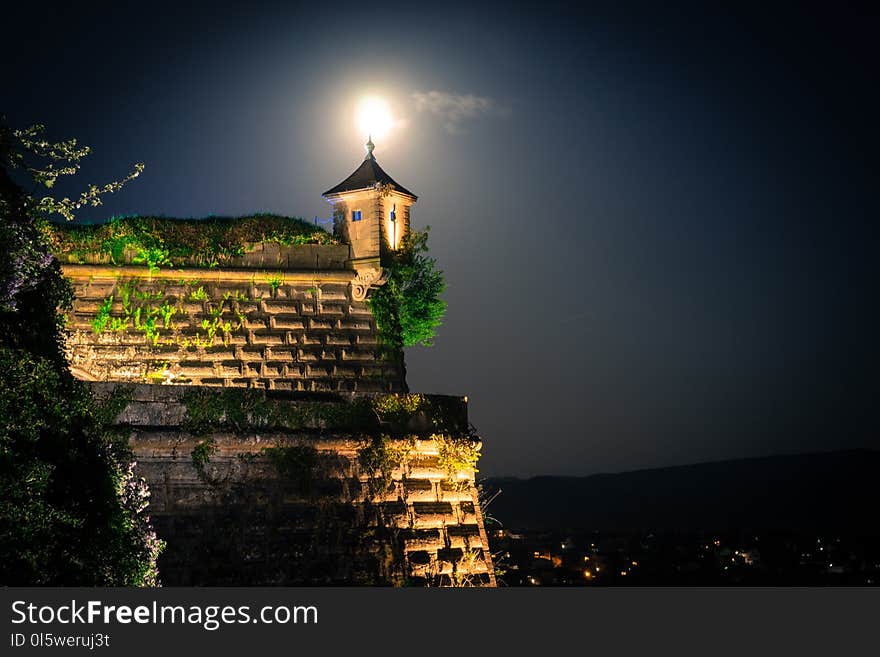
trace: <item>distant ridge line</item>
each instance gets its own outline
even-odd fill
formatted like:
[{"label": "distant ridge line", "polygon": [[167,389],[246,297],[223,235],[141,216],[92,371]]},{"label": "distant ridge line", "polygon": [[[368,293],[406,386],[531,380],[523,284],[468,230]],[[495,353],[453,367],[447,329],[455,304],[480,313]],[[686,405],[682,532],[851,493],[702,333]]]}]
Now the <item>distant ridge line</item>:
[{"label": "distant ridge line", "polygon": [[644,530],[718,530],[759,529],[767,531],[843,531],[880,536],[880,523],[876,522],[880,491],[875,482],[880,469],[880,450],[861,448],[829,452],[758,457],[583,476],[561,476],[543,475],[525,479],[509,477],[488,478],[483,485],[502,492],[492,504],[491,515],[512,529],[580,529],[625,531]]}]

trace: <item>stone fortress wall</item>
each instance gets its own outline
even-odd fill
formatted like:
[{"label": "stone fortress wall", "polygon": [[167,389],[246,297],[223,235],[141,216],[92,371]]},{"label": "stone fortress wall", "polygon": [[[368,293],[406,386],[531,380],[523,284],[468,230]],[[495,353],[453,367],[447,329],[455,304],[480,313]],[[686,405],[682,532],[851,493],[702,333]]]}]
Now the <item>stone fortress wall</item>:
[{"label": "stone fortress wall", "polygon": [[[486,586],[496,583],[471,468],[461,466],[480,449],[479,440],[468,437],[466,402],[461,398],[348,393],[323,395],[251,390],[141,384],[125,389],[131,400],[117,421],[129,430],[139,472],[151,487],[151,516],[158,534],[169,543],[160,560],[160,575],[164,585],[220,585],[433,584]],[[109,395],[119,384],[93,383],[97,396]],[[224,415],[244,406],[250,410],[233,424]],[[383,422],[373,423],[374,410]]]},{"label": "stone fortress wall", "polygon": [[274,244],[251,245],[252,251],[220,268],[184,267],[150,269],[132,264],[112,265],[96,257],[93,263],[64,263],[64,274],[73,282],[75,299],[68,320],[68,356],[74,372],[81,378],[100,381],[178,383],[300,391],[327,391],[392,392],[406,389],[403,364],[382,357],[376,323],[369,308],[357,272],[344,268],[348,255],[347,245],[316,245],[284,247]]},{"label": "stone fortress wall", "polygon": [[[371,286],[383,283],[376,271],[350,268],[348,245],[277,246],[251,244],[249,253],[216,269],[192,264],[154,270],[126,261],[116,266],[99,255],[62,264],[76,295],[68,319],[68,351],[74,375],[90,382],[99,397],[118,391],[131,397],[117,424],[128,433],[139,471],[151,488],[151,517],[167,547],[158,564],[164,585],[286,585],[355,584],[495,586],[492,562],[477,496],[473,464],[482,443],[469,429],[465,399],[407,394],[403,362],[383,355],[378,328],[367,301]],[[388,406],[409,408],[405,426],[375,410]],[[442,409],[434,419],[426,417],[426,408]],[[271,404],[274,421],[260,414]]]},{"label": "stone fortress wall", "polygon": [[[73,306],[67,316],[67,351],[74,375],[90,382],[98,396],[123,395],[126,406],[116,422],[125,433],[152,493],[151,514],[167,547],[159,562],[160,577],[169,585],[353,584],[495,586],[495,578],[474,476],[481,443],[467,421],[466,398],[408,394],[402,354],[386,347],[367,298],[388,279],[381,253],[398,249],[410,223],[410,207],[418,198],[393,180],[376,162],[370,141],[366,157],[353,174],[323,195],[333,206],[334,232],[341,245],[265,232],[291,225],[288,219],[257,216],[224,222],[222,239],[198,221],[179,224],[151,220],[150,233],[126,242],[138,226],[115,225],[112,232],[73,243],[60,240],[57,254],[74,290]],[[257,235],[249,242],[234,235]]]}]

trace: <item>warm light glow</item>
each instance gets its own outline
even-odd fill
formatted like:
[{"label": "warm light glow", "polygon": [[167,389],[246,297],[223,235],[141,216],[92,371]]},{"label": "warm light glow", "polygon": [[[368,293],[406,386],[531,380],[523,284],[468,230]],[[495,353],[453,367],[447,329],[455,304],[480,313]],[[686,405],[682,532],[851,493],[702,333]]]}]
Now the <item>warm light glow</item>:
[{"label": "warm light glow", "polygon": [[369,136],[375,139],[388,135],[394,123],[390,106],[384,99],[377,97],[365,97],[359,102],[357,113],[359,130],[364,138]]}]

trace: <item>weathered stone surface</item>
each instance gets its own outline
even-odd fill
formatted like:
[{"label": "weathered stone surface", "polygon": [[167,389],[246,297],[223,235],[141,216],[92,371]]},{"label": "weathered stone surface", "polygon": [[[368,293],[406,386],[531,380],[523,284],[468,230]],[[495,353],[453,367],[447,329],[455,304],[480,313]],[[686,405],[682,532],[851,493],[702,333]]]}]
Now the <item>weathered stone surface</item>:
[{"label": "weathered stone surface", "polygon": [[[495,584],[494,572],[476,496],[473,470],[448,471],[439,456],[434,424],[414,415],[405,426],[391,426],[388,421],[366,427],[345,412],[374,396],[406,390],[403,363],[387,360],[379,346],[378,327],[364,298],[368,285],[356,286],[349,246],[282,247],[262,244],[223,270],[189,267],[157,272],[134,266],[111,267],[104,260],[63,266],[74,287],[75,299],[68,321],[68,354],[74,375],[90,381],[96,395],[107,396],[123,383],[131,399],[116,421],[129,433],[139,472],[151,486],[151,519],[168,546],[158,565],[164,585]],[[288,417],[302,419],[292,425],[267,425],[245,408],[230,409],[207,428],[194,422],[188,404],[194,391],[228,399],[240,395],[281,405]],[[461,398],[431,396],[432,407],[443,410],[444,435],[469,439],[466,405]],[[376,469],[365,452],[387,433],[387,452],[403,454],[402,460]],[[308,414],[317,405],[323,409],[321,417]]]},{"label": "weathered stone surface", "polygon": [[[379,351],[378,330],[366,301],[354,301],[349,283],[355,272],[337,271],[224,271],[188,268],[150,273],[140,266],[103,267],[66,264],[64,273],[73,283],[76,295],[68,324],[67,351],[74,374],[85,380],[240,386],[244,377],[251,388],[325,390],[359,389],[358,379],[369,378],[366,390],[397,391],[406,389],[402,364],[385,360],[385,367],[367,372],[358,368],[334,368],[335,363],[343,359],[370,362],[384,359]],[[279,367],[277,360],[289,360],[309,367]]]},{"label": "weathered stone surface", "polygon": [[[197,436],[187,431],[188,396],[197,386],[125,385],[131,400],[116,421],[128,429],[139,472],[152,489],[150,512],[158,534],[169,544],[158,565],[164,585],[276,585],[446,583],[494,585],[494,575],[482,518],[475,504],[474,470],[460,471],[452,480],[438,461],[438,445],[428,431],[388,439],[387,448],[406,452],[400,465],[390,469],[384,482],[363,465],[362,455],[373,439],[368,431],[353,425],[323,430],[321,422],[306,421],[295,429],[218,426]],[[292,410],[322,403],[327,417],[372,397],[351,393],[322,396],[274,392],[267,398]],[[466,405],[461,397],[428,397],[443,413],[443,428],[454,431],[467,426]],[[92,383],[96,395],[108,396],[119,384]],[[198,467],[194,456],[202,448],[207,460]],[[293,454],[288,465],[271,454]],[[222,390],[206,391],[220,399]]]}]

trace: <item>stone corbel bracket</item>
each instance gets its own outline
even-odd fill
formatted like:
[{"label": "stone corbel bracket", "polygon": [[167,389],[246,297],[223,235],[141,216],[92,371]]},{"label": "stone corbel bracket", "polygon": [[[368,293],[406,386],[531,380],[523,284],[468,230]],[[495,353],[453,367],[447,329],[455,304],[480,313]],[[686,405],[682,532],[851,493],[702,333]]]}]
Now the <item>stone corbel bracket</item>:
[{"label": "stone corbel bracket", "polygon": [[356,277],[351,281],[352,297],[353,301],[362,301],[366,300],[369,294],[370,290],[384,285],[388,278],[389,274],[388,270],[377,268],[372,268],[359,271]]}]

